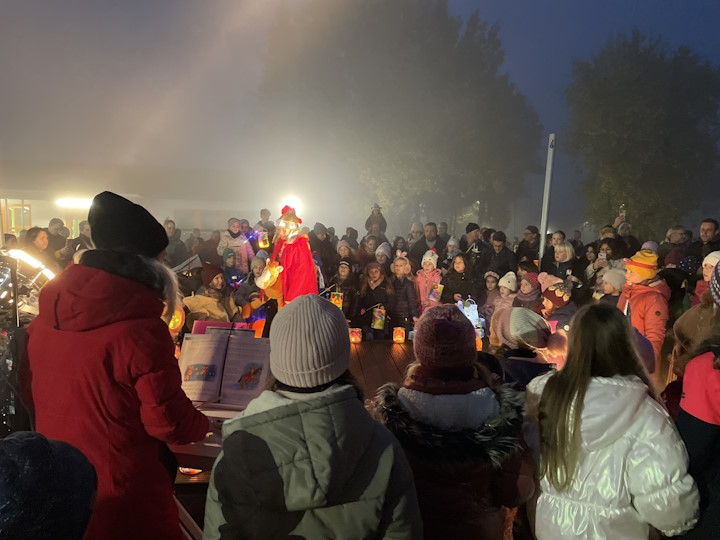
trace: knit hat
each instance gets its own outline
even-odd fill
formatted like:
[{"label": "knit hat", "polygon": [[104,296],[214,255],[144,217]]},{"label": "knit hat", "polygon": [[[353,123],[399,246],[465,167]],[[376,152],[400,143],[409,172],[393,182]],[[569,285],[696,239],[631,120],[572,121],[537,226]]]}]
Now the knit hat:
[{"label": "knit hat", "polygon": [[714,302],[720,307],[720,264],[716,265],[710,280],[709,290]]},{"label": "knit hat", "polygon": [[381,245],[376,248],[375,252],[376,258],[378,254],[383,254],[389,260],[391,256],[391,247],[388,242],[383,242]]},{"label": "knit hat", "polygon": [[322,223],[318,222],[316,222],[313,227],[313,231],[316,235],[323,234],[327,234],[327,229]]},{"label": "knit hat", "polygon": [[560,281],[560,282],[549,285],[543,292],[543,296],[552,302],[558,309],[568,304],[572,295],[572,284]]},{"label": "knit hat", "polygon": [[509,289],[513,292],[517,292],[517,278],[515,274],[511,271],[505,274],[499,281],[498,285],[505,287]]},{"label": "knit hat", "polygon": [[427,261],[428,261],[432,262],[433,266],[437,268],[437,263],[438,257],[437,253],[433,250],[432,249],[426,251],[422,258],[421,265],[422,265]]},{"label": "knit hat", "polygon": [[351,247],[349,243],[345,240],[339,240],[336,246],[336,250],[339,254],[339,249],[342,247],[347,247],[345,248],[351,249]]},{"label": "knit hat", "polygon": [[484,279],[486,279],[489,277],[494,277],[498,282],[500,278],[500,276],[496,272],[492,271],[488,271],[483,275]]},{"label": "knit hat", "polygon": [[658,249],[658,244],[654,241],[649,240],[651,241],[647,241],[643,244],[642,245],[641,249],[644,250],[649,250],[654,252],[657,253]]},{"label": "knit hat", "polygon": [[550,285],[558,283],[562,283],[562,279],[555,276],[546,272],[541,272],[538,276],[538,281],[541,287],[541,291],[544,293]]},{"label": "knit hat", "polygon": [[201,273],[202,282],[204,286],[209,287],[214,278],[219,274],[223,275],[223,270],[219,267],[209,263],[203,262]]},{"label": "knit hat", "polygon": [[702,266],[709,265],[713,266],[713,267],[717,266],[720,261],[720,251],[715,251],[710,253],[703,259]]},{"label": "knit hat", "polygon": [[449,248],[449,246],[453,245],[455,246],[459,246],[459,241],[455,236],[451,236],[448,240],[446,245],[448,246],[448,250],[451,251]]},{"label": "knit hat", "polygon": [[685,254],[685,249],[682,247],[675,247],[665,256],[664,261],[665,266],[671,265],[678,266],[680,262],[683,258]]},{"label": "knit hat", "polygon": [[657,264],[658,258],[657,254],[649,250],[640,250],[631,259],[625,259],[626,268],[647,279],[652,279],[656,277],[657,273]]},{"label": "knit hat", "polygon": [[626,280],[625,272],[619,269],[608,269],[602,276],[602,281],[606,282],[612,286],[616,290],[621,291]]},{"label": "knit hat", "polygon": [[98,249],[105,249],[138,254],[151,258],[157,257],[169,244],[167,233],[163,227],[145,208],[109,191],[105,191],[97,195],[93,200],[88,213],[88,219],[91,229],[91,235],[93,242]]},{"label": "knit hat", "polygon": [[689,255],[684,257],[677,266],[677,269],[679,269],[691,276],[694,276],[702,266],[700,259],[694,255]]},{"label": "knit hat", "polygon": [[47,439],[38,433],[30,432],[17,432],[0,441],[0,509],[0,529],[2,538],[56,538],[79,539],[84,537],[91,514],[97,488],[97,477],[94,467],[78,449],[65,442]]},{"label": "knit hat", "polygon": [[423,365],[431,367],[448,367],[469,366],[475,362],[476,356],[475,329],[467,317],[453,304],[443,304],[427,309],[416,325],[413,346],[416,360]]},{"label": "knit hat", "polygon": [[299,388],[313,388],[335,381],[350,368],[350,343],[347,323],[343,312],[328,300],[317,295],[310,294],[298,297],[283,308],[274,319],[270,332],[270,368],[273,375],[277,380],[286,385]]},{"label": "knit hat", "polygon": [[339,266],[347,266],[351,268],[353,264],[353,260],[351,258],[347,257],[342,257],[339,262]]},{"label": "knit hat", "polygon": [[227,259],[231,256],[232,256],[236,257],[236,253],[234,249],[230,248],[225,248],[223,252],[222,258],[223,264],[224,264]]},{"label": "knit hat", "polygon": [[468,234],[476,230],[480,230],[480,228],[478,224],[471,222],[469,222],[466,227],[466,234]]},{"label": "knit hat", "polygon": [[236,223],[240,224],[241,222],[241,220],[237,218],[230,218],[227,223],[227,228],[229,229]]},{"label": "knit hat", "polygon": [[365,267],[365,273],[369,272],[369,270],[373,269],[377,269],[382,270],[382,266],[376,261],[372,261],[368,263],[367,263]]},{"label": "knit hat", "polygon": [[520,281],[526,281],[532,286],[533,290],[539,290],[540,286],[538,279],[538,274],[533,272],[527,272]]},{"label": "knit hat", "polygon": [[264,260],[266,262],[270,257],[266,250],[260,250],[256,253],[255,258],[260,258]]},{"label": "knit hat", "polygon": [[541,349],[547,347],[552,331],[546,320],[530,309],[519,307],[513,308],[503,308],[493,315],[491,326],[493,344],[502,344],[512,349]]}]

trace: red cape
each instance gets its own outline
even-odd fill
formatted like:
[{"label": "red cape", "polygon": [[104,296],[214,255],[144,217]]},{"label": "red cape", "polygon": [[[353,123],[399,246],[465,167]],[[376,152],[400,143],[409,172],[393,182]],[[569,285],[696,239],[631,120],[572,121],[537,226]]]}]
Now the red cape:
[{"label": "red cape", "polygon": [[282,281],[283,299],[286,304],[299,296],[310,294],[318,294],[317,281],[315,267],[310,250],[308,237],[304,235],[297,238],[293,243],[289,244],[284,241],[279,241],[276,245],[271,259],[276,261],[279,254],[279,262],[283,269],[280,275]]}]

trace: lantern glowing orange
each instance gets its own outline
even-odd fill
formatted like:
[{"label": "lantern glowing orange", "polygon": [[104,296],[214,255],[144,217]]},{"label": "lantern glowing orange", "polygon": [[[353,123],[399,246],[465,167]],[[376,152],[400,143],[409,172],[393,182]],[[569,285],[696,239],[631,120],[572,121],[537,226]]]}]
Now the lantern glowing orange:
[{"label": "lantern glowing orange", "polygon": [[393,329],[393,342],[401,344],[405,342],[405,328],[403,327],[396,327],[394,328]]},{"label": "lantern glowing orange", "polygon": [[350,342],[353,343],[360,343],[362,340],[362,330],[359,328],[350,328],[349,330],[349,334]]},{"label": "lantern glowing orange", "polygon": [[171,319],[168,324],[169,329],[170,333],[174,335],[178,334],[181,330],[185,321],[185,314],[183,309],[180,307],[175,310]]}]

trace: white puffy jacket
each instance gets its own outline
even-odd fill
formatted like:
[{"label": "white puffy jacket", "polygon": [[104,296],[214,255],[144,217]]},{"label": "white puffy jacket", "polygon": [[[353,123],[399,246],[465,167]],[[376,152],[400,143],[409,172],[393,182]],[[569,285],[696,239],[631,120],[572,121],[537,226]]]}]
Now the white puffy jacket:
[{"label": "white puffy jacket", "polygon": [[[685,447],[666,411],[648,395],[646,385],[636,376],[616,377],[611,378],[597,377],[591,380],[584,401],[581,430],[581,454],[571,487],[565,492],[559,492],[543,477],[540,482],[541,491],[536,506],[536,535],[539,540],[555,540],[563,538],[604,539],[648,539],[649,524],[670,537],[693,528],[697,520],[699,496],[695,483],[687,471],[688,459]],[[528,386],[528,418],[536,423],[539,400],[546,383],[554,373],[549,373],[533,380]]]}]

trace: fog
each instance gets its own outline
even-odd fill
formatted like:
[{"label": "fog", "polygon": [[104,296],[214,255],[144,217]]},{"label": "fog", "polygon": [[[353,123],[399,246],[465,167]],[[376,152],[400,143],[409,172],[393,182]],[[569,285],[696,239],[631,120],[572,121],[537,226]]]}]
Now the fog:
[{"label": "fog", "polygon": [[[113,189],[137,199],[191,201],[175,205],[179,226],[195,226],[190,216],[179,214],[192,208],[192,200],[205,212],[217,207],[219,224],[232,214],[255,221],[260,207],[270,207],[276,219],[283,198],[291,194],[302,200],[305,223],[320,221],[341,231],[347,226],[362,229],[371,204],[382,198],[373,185],[364,182],[354,167],[318,134],[325,128],[338,129],[333,118],[315,118],[313,127],[304,125],[305,102],[288,109],[287,86],[277,107],[267,90],[268,57],[281,55],[291,70],[301,53],[291,49],[278,53],[282,39],[269,48],[270,30],[283,8],[292,15],[319,1],[231,0],[204,2],[189,0],[70,0],[54,2],[24,0],[0,2],[0,198],[72,195],[86,198],[103,189]],[[547,135],[554,131],[558,136],[550,227],[578,228],[584,221],[584,204],[577,189],[584,172],[570,162],[563,137],[569,115],[564,95],[571,78],[573,58],[588,58],[599,51],[611,36],[637,29],[651,37],[661,36],[669,46],[689,45],[695,53],[717,65],[720,61],[720,4],[710,1],[619,1],[488,2],[452,0],[449,13],[465,22],[475,10],[490,25],[496,24],[504,56],[499,73],[507,77],[537,115],[538,127],[530,157],[538,166],[520,178],[506,225],[510,236],[521,234],[527,223],[539,224]],[[451,190],[414,213],[386,208],[393,233],[408,233],[411,217],[449,221],[454,194]],[[332,12],[343,33],[353,30],[352,1],[325,0],[328,12],[349,5],[347,14]],[[310,46],[323,52],[323,18],[305,37]],[[458,233],[464,229],[465,204],[457,203]],[[360,133],[370,139],[381,136],[369,121]],[[340,79],[325,82],[331,95],[344,82]]]}]

